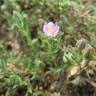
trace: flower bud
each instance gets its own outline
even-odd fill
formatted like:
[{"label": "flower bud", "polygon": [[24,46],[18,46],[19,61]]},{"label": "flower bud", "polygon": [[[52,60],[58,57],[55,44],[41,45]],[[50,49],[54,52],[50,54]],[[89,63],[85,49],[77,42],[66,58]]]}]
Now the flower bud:
[{"label": "flower bud", "polygon": [[84,49],[87,43],[87,41],[83,38],[79,40],[78,40],[76,44],[77,49],[79,49],[81,51]]},{"label": "flower bud", "polygon": [[84,52],[85,51],[84,53],[85,57],[85,58],[91,60],[93,57],[94,52],[95,52],[94,48],[90,47],[89,48],[85,48]]}]

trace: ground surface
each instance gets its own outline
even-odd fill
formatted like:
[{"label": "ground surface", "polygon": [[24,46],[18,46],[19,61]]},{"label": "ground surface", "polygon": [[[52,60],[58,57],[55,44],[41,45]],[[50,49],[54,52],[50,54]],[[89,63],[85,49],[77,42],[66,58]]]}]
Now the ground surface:
[{"label": "ground surface", "polygon": [[[66,0],[60,0],[62,1],[61,5],[58,5],[60,3],[54,4],[57,2],[52,3],[52,0],[47,1],[41,0],[42,1],[34,0],[7,0],[1,0],[0,3],[0,55],[1,53],[0,60],[0,96],[96,96],[96,9],[96,1],[94,0],[73,0],[66,3],[63,2],[68,1]],[[46,43],[47,37],[44,37],[43,31],[42,31],[44,23],[44,22],[48,22],[50,21],[56,23],[60,26],[60,37],[55,43],[53,41],[51,44],[50,40]],[[28,21],[27,23],[26,19],[22,20],[23,16],[19,21],[17,17],[12,22],[12,18],[14,19],[13,12],[14,10],[18,12],[20,11],[20,14],[23,14],[24,11],[24,19],[27,15],[28,17]],[[68,56],[67,59],[70,61],[65,62],[64,56],[64,48],[68,50],[67,54],[68,53],[72,53],[73,54],[71,60]],[[46,44],[49,42],[52,47],[52,52],[47,50],[51,49],[50,48],[48,49]],[[20,24],[20,28],[15,26],[15,27],[12,25],[16,24],[15,20],[16,22],[17,19]],[[59,42],[59,39],[64,43],[59,44],[58,45],[57,41]],[[25,25],[22,28],[22,25],[21,27],[23,20]],[[26,37],[26,30],[27,31],[31,34],[29,35],[28,33]],[[29,24],[29,30],[27,30],[27,24]],[[78,42],[81,42],[77,49]],[[85,47],[90,45],[92,46],[89,48]],[[30,44],[31,40],[33,42],[31,46]],[[57,51],[56,52],[55,56],[53,51]],[[72,46],[73,49],[70,48],[69,45]],[[78,60],[78,54],[80,55]],[[65,68],[62,70],[63,66]],[[62,5],[63,3],[66,5]],[[50,54],[49,52],[51,52],[51,56]],[[85,55],[83,54],[85,51]],[[68,3],[69,5],[66,4]],[[28,35],[29,37],[27,38]],[[28,42],[26,41],[29,40]],[[45,45],[42,44],[44,43]],[[59,46],[58,48],[57,45]],[[85,60],[84,62],[82,61]]]}]

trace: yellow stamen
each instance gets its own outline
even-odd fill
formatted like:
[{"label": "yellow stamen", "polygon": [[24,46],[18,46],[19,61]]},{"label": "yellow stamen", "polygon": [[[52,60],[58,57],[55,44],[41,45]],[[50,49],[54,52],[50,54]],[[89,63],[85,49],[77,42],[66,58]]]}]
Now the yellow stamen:
[{"label": "yellow stamen", "polygon": [[48,32],[52,32],[54,30],[52,28],[48,28]]}]

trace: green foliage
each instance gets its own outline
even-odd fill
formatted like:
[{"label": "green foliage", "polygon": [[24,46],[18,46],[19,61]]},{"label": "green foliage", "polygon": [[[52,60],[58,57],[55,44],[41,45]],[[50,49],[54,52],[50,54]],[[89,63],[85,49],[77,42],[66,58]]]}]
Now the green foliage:
[{"label": "green foliage", "polygon": [[[2,20],[0,18],[0,23],[1,29],[4,32],[0,32],[0,36],[2,36],[3,40],[0,40],[0,73],[5,73],[0,78],[5,80],[5,84],[4,85],[0,83],[1,84],[0,91],[4,86],[8,86],[8,91],[5,87],[6,92],[6,96],[14,96],[12,95],[10,90],[14,90],[13,94],[19,86],[27,86],[27,89],[26,96],[38,96],[38,93],[35,93],[35,90],[30,82],[30,80],[36,81],[37,79],[40,80],[42,79],[37,75],[43,74],[48,72],[52,74],[52,73],[56,73],[57,74],[62,73],[68,71],[69,68],[73,66],[77,66],[81,68],[82,62],[90,62],[90,60],[94,61],[96,64],[96,51],[95,53],[96,44],[95,46],[96,40],[96,21],[96,4],[92,3],[88,5],[83,2],[83,0],[4,0],[3,4],[0,5],[0,16]],[[21,48],[18,54],[14,54],[14,52],[7,49],[6,44],[8,42],[12,40],[7,41],[9,40],[5,39],[9,37],[5,35],[9,32],[15,33],[15,37],[18,35],[22,37],[23,38],[16,39],[19,43]],[[43,31],[43,26],[45,22],[53,22],[58,24],[60,28],[60,31],[57,37],[54,38],[46,37]],[[73,85],[78,85],[79,82],[80,84],[80,79],[78,75],[71,83],[75,84]],[[22,74],[17,74],[21,72],[32,73],[30,77],[30,75],[31,74],[27,74],[29,77],[26,77],[26,74],[23,77]],[[14,43],[15,39],[16,38],[12,37],[13,41],[11,42]],[[3,23],[5,24],[1,24],[1,20]],[[44,68],[48,66],[49,64],[48,68]],[[44,70],[47,69],[47,72]],[[86,38],[86,42],[84,41]],[[10,34],[9,35],[11,38]]]}]

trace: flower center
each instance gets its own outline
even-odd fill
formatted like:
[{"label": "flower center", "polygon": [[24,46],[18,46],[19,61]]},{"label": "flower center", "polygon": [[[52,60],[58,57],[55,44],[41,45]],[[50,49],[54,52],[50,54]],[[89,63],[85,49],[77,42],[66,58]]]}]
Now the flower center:
[{"label": "flower center", "polygon": [[53,28],[48,28],[48,32],[51,33],[49,32],[53,32]]}]

